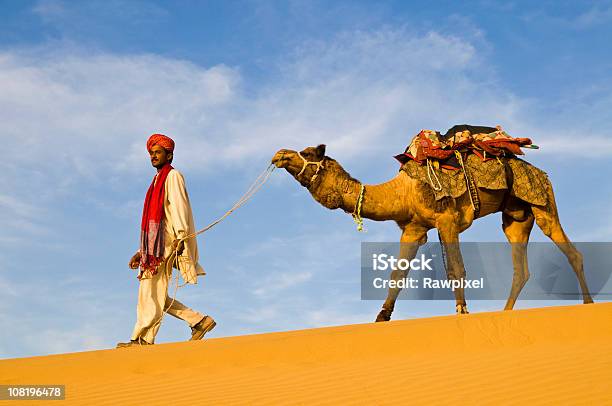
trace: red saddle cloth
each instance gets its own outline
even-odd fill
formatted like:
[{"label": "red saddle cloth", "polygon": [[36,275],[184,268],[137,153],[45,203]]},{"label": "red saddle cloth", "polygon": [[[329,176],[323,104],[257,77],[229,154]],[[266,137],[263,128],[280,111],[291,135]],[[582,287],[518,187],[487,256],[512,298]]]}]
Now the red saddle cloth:
[{"label": "red saddle cloth", "polygon": [[[485,161],[491,159],[495,159],[493,157],[506,156],[508,152],[515,155],[524,155],[524,153],[520,147],[523,146],[531,145],[532,143],[531,139],[527,138],[508,138],[501,137],[497,138],[487,139],[488,134],[481,138],[477,138],[477,136],[482,134],[477,134],[471,146],[471,150],[482,159]],[[486,155],[492,155],[489,157]]]},{"label": "red saddle cloth", "polygon": [[459,137],[454,137],[454,139],[446,142],[439,132],[428,130],[423,130],[415,136],[403,154],[396,155],[395,157],[402,165],[411,159],[420,164],[425,164],[428,159],[433,159],[440,163],[440,166],[447,169],[458,169],[460,166],[455,157],[455,151],[465,149],[471,142],[471,138]]},{"label": "red saddle cloth", "polygon": [[[478,127],[466,125],[459,125],[454,127],[443,136],[438,132],[431,130],[423,130],[413,138],[410,144],[403,153],[393,157],[403,164],[412,159],[420,164],[425,164],[428,159],[436,160],[442,168],[451,169],[457,169],[461,166],[454,156],[456,151],[463,153],[473,153],[485,161],[501,156],[524,155],[519,147],[533,144],[529,138],[516,138],[509,136],[500,126],[494,127]],[[486,131],[474,134],[469,130]]]}]

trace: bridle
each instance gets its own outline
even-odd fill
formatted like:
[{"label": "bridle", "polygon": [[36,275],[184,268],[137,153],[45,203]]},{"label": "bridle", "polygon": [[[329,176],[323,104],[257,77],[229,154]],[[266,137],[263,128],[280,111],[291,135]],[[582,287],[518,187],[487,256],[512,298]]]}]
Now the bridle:
[{"label": "bridle", "polygon": [[296,175],[296,179],[303,173],[308,165],[313,164],[311,165],[316,165],[317,167],[314,174],[311,178],[308,187],[311,186],[315,179],[316,179],[321,168],[324,168],[324,165],[325,157],[321,159],[322,160],[317,162],[313,161],[308,161],[302,156],[300,152],[297,152],[297,154],[303,161],[303,166],[300,172]]},{"label": "bridle", "polygon": [[[314,181],[317,177],[321,168],[325,168],[324,166],[325,156],[318,162],[306,160],[298,151],[297,155],[302,159],[303,163],[302,169],[300,171],[295,177],[299,181],[298,177],[303,174],[307,166],[311,164],[317,166],[315,172],[311,178],[308,184],[302,181],[299,182],[309,190]],[[363,220],[361,216],[362,204],[365,192],[365,185],[361,184],[360,189],[355,208],[352,214],[354,220],[357,225],[357,231],[363,231]]]}]

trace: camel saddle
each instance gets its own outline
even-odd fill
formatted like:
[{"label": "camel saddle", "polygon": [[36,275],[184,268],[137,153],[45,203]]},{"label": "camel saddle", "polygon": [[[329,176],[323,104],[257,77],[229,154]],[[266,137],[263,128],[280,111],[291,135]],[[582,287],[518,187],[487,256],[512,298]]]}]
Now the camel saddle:
[{"label": "camel saddle", "polygon": [[524,154],[519,147],[536,148],[529,138],[515,138],[510,136],[499,126],[495,127],[475,126],[464,124],[454,126],[443,135],[439,131],[423,130],[415,135],[404,153],[394,156],[402,165],[411,160],[423,165],[429,160],[435,161],[435,166],[447,169],[456,170],[460,168],[460,164],[457,159],[456,152],[467,154],[473,153],[479,157],[483,162],[500,157],[509,157]]}]

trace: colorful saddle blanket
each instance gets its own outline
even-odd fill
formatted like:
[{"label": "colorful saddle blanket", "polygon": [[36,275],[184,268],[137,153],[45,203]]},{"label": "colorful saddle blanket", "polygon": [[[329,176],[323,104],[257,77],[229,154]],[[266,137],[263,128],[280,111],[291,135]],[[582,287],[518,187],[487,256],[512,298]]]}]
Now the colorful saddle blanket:
[{"label": "colorful saddle blanket", "polygon": [[463,153],[470,152],[478,156],[483,162],[503,156],[525,155],[519,147],[529,147],[536,148],[529,138],[514,138],[507,134],[500,126],[494,127],[489,127],[465,125],[455,125],[443,135],[436,131],[430,130],[423,130],[414,137],[404,153],[394,156],[402,165],[411,159],[420,164],[426,163],[428,159],[434,160],[442,167],[448,169],[458,169],[460,165],[455,156],[456,151]]},{"label": "colorful saddle blanket", "polygon": [[[511,195],[529,203],[543,206],[548,204],[547,186],[549,182],[545,172],[523,160],[515,157],[503,157],[498,160],[491,160],[483,161],[473,154],[469,154],[464,162],[467,171],[473,179],[476,187],[492,190],[500,190],[509,189]],[[409,176],[427,185],[433,193],[436,201],[440,200],[446,197],[456,198],[464,194],[468,189],[463,171],[447,170],[435,170],[435,181],[430,180],[433,176],[428,170],[427,165],[421,165],[413,160],[409,160],[400,168]],[[506,175],[507,170],[512,173],[511,182]]]}]

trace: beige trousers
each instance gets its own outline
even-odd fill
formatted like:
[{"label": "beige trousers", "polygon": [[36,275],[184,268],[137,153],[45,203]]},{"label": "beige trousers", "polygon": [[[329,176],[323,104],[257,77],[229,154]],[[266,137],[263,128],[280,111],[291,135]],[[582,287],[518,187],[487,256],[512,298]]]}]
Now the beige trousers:
[{"label": "beige trousers", "polygon": [[132,335],[131,339],[135,340],[140,337],[149,343],[153,344],[161,323],[162,316],[164,311],[169,314],[188,323],[191,328],[206,316],[185,306],[179,301],[168,296],[169,275],[161,270],[150,278],[144,278],[140,280],[138,296],[137,313],[137,320]]}]

